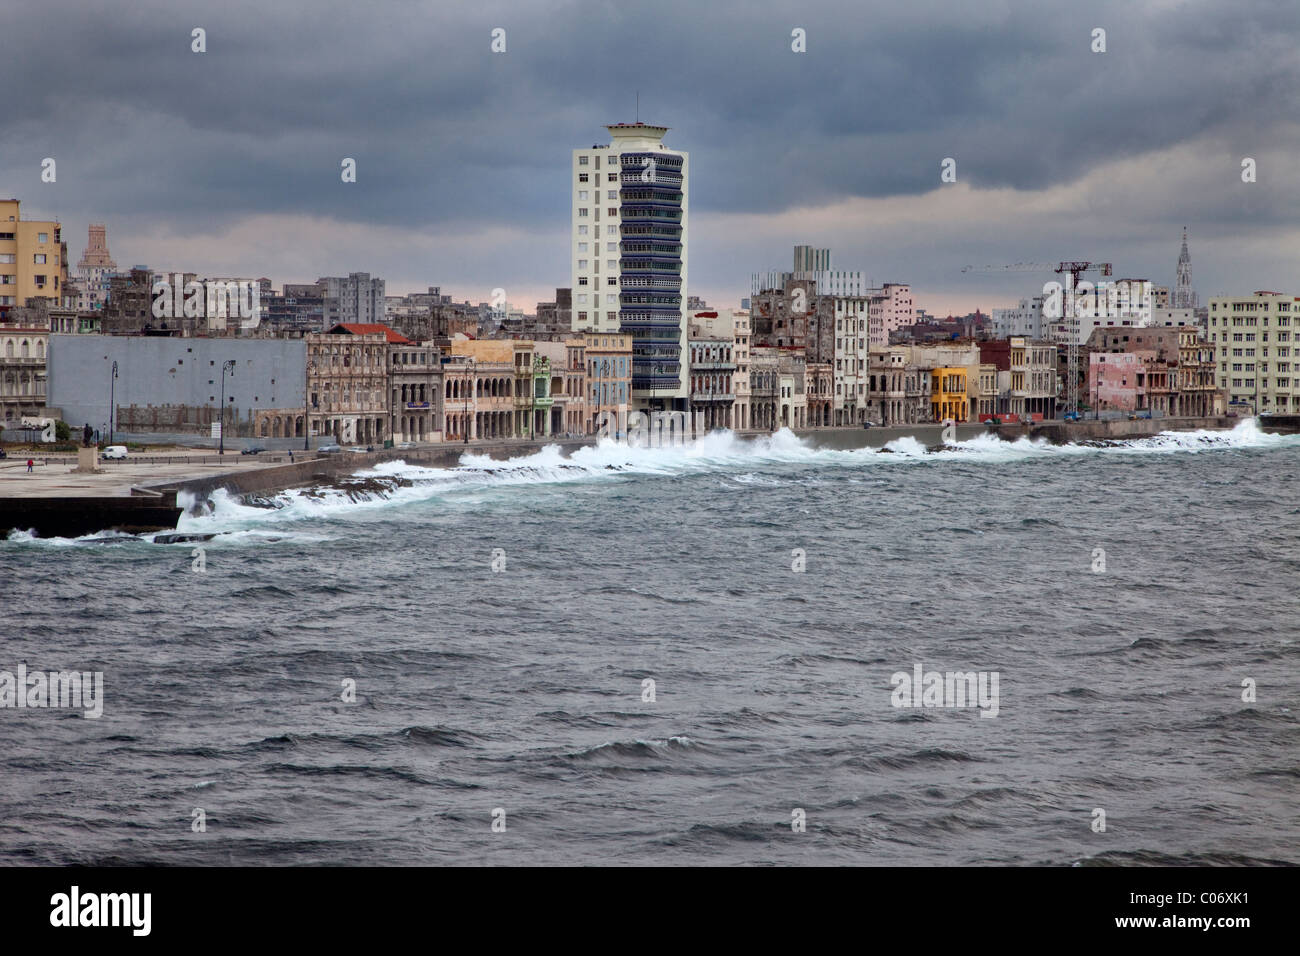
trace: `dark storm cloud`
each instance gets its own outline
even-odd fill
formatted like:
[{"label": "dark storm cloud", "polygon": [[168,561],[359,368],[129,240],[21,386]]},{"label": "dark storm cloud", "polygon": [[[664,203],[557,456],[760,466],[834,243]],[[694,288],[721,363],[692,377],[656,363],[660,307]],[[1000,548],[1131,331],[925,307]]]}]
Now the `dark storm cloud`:
[{"label": "dark storm cloud", "polygon": [[[642,119],[674,127],[667,141],[692,153],[692,215],[779,212],[866,197],[919,196],[936,188],[943,157],[957,158],[960,181],[980,189],[1044,190],[1069,184],[1107,163],[1184,147],[1221,164],[1228,185],[1243,155],[1293,155],[1300,79],[1300,6],[1293,0],[1244,0],[1232,3],[1041,0],[863,2],[441,3],[240,2],[212,4],[149,0],[95,6],[58,0],[38,5],[10,4],[0,16],[0,82],[9,93],[0,122],[0,193],[24,198],[27,215],[59,215],[67,221],[110,220],[115,235],[213,232],[253,214],[300,216],[449,236],[484,227],[567,229],[569,150],[606,139],[602,124],[631,120],[639,90]],[[1161,196],[1163,172],[1153,164],[1141,209],[1089,195],[1088,212],[1121,236],[1150,221],[1152,205],[1211,230],[1291,222],[1297,198],[1294,171],[1269,170],[1247,201],[1228,187]],[[531,265],[535,272],[566,282],[565,250],[546,248]],[[58,185],[41,186],[38,165],[45,155],[59,160]],[[341,158],[358,160],[358,184],[340,183]],[[726,279],[785,260],[730,264]],[[208,53],[190,53],[190,30],[207,30]],[[490,30],[507,29],[507,53],[490,53]],[[792,54],[790,31],[807,29],[808,53]],[[1107,53],[1089,51],[1093,27],[1107,30]],[[410,264],[370,266],[394,275]]]},{"label": "dark storm cloud", "polygon": [[[1137,4],[1125,1],[1082,8],[1078,3],[904,4],[600,3],[487,5],[294,3],[214,5],[163,3],[100,6],[58,3],[11,8],[4,16],[7,107],[1,128],[4,178],[19,192],[43,155],[56,155],[70,195],[104,204],[104,215],[126,212],[141,201],[176,210],[304,212],[400,224],[485,216],[527,221],[564,213],[568,149],[603,138],[602,123],[629,119],[638,88],[645,118],[667,124],[716,188],[695,193],[696,207],[764,211],[851,195],[879,196],[933,189],[942,157],[957,157],[962,178],[976,185],[1032,189],[1069,181],[1101,161],[1145,152],[1218,130],[1248,137],[1295,113],[1300,15],[1294,2]],[[340,189],[338,165],[344,155],[358,159],[362,189]],[[508,53],[489,53],[491,27],[507,28]],[[789,52],[792,26],[808,30],[808,54]],[[208,30],[208,53],[189,52],[191,27]],[[1093,26],[1108,29],[1108,53],[1089,52]]]}]

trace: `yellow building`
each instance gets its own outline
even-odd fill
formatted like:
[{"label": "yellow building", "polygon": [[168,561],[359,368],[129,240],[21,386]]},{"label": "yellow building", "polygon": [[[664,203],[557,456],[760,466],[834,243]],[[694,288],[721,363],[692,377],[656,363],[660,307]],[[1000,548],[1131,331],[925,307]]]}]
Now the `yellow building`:
[{"label": "yellow building", "polygon": [[935,421],[952,420],[956,422],[964,422],[968,420],[968,394],[967,369],[963,367],[940,367],[931,370],[931,404],[932,416]]},{"label": "yellow building", "polygon": [[19,210],[20,200],[0,200],[0,320],[7,319],[11,308],[25,306],[29,298],[38,297],[52,300],[51,305],[57,305],[67,281],[66,245],[62,242],[60,223],[53,221],[22,221]]}]

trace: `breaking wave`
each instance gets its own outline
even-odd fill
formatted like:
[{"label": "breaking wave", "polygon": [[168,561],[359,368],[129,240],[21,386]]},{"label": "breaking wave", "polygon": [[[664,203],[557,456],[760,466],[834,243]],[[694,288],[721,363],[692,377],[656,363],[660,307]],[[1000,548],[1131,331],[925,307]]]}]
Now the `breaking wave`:
[{"label": "breaking wave", "polygon": [[756,439],[741,438],[728,431],[715,432],[678,446],[642,449],[607,440],[563,456],[558,446],[548,446],[529,454],[501,461],[468,452],[454,468],[430,468],[399,460],[382,463],[327,485],[286,491],[265,498],[246,500],[218,491],[199,515],[187,510],[177,529],[189,532],[257,526],[288,521],[355,517],[375,510],[442,499],[451,502],[474,492],[513,486],[583,482],[624,481],[635,478],[674,477],[713,473],[741,489],[773,476],[756,474],[765,470],[781,473],[793,468],[846,469],[951,463],[1001,464],[1092,455],[1160,455],[1300,446],[1300,435],[1278,435],[1260,431],[1254,419],[1245,419],[1230,431],[1165,432],[1143,438],[1091,441],[1062,445],[1024,437],[1009,442],[989,433],[942,446],[927,446],[911,435],[893,439],[880,448],[832,449],[817,446],[815,438],[800,438],[787,429]]}]

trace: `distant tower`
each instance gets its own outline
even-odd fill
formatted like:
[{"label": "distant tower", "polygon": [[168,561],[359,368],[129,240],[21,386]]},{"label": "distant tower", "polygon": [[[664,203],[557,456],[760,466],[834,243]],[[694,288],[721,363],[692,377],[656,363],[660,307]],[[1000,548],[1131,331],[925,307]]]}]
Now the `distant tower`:
[{"label": "distant tower", "polygon": [[1192,277],[1190,256],[1187,241],[1187,230],[1184,226],[1181,249],[1177,262],[1175,292],[1173,308],[1198,308],[1198,297],[1192,287]]},{"label": "distant tower", "polygon": [[80,310],[97,310],[102,308],[108,293],[109,279],[117,271],[117,267],[109,252],[106,239],[106,226],[102,224],[91,224],[88,228],[88,244],[76,268],[76,276],[81,292],[81,299],[77,305]]}]

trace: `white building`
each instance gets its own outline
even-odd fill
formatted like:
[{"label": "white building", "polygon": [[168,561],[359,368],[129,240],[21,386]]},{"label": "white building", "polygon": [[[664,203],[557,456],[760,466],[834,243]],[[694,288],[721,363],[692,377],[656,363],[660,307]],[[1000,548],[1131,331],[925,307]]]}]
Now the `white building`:
[{"label": "white building", "polygon": [[832,269],[832,256],[830,248],[816,248],[806,245],[796,245],[794,249],[792,272],[770,270],[752,274],[751,279],[752,294],[757,297],[763,291],[784,289],[790,279],[812,280],[817,295],[860,296],[868,294],[868,281],[861,271],[836,271]]},{"label": "white building", "polygon": [[1154,292],[1152,282],[1144,279],[1103,280],[1095,283],[1082,279],[1076,289],[1069,275],[1065,284],[1051,282],[1046,285],[1043,309],[1051,335],[1042,336],[1058,343],[1068,343],[1072,337],[1081,345],[1086,343],[1096,328],[1146,327],[1152,323]]},{"label": "white building", "polygon": [[1043,308],[1045,297],[1041,294],[1028,299],[1021,299],[1017,308],[992,309],[993,338],[1004,339],[1014,336],[1035,339],[1044,339],[1049,338],[1044,322]]},{"label": "white building", "polygon": [[637,410],[686,410],[688,401],[687,335],[689,157],[687,152],[667,148],[662,141],[669,128],[638,123],[608,125],[611,143],[572,151],[571,259],[572,329],[578,332],[626,332],[633,336],[632,403]]}]

